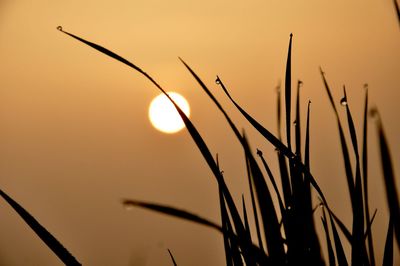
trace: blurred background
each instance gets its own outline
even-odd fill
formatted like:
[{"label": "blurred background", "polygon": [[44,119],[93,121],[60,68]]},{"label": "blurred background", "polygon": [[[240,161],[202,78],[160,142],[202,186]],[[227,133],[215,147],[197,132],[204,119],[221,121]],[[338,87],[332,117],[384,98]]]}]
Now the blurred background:
[{"label": "blurred background", "polygon": [[[190,102],[192,120],[214,154],[218,153],[227,182],[239,204],[242,193],[248,198],[248,188],[242,150],[223,117],[179,61],[179,55],[192,67],[215,94],[240,128],[245,128],[253,148],[262,149],[274,173],[278,173],[275,149],[263,140],[239,114],[214,82],[218,74],[238,102],[267,128],[276,133],[276,87],[284,77],[289,35],[293,32],[292,69],[293,89],[300,78],[305,85],[301,88],[302,118],[305,126],[306,103],[311,99],[311,163],[312,171],[337,215],[351,228],[350,208],[336,122],[318,70],[319,66],[323,67],[337,103],[343,95],[342,86],[346,85],[349,103],[361,138],[364,95],[364,84],[368,82],[371,105],[379,107],[398,179],[400,171],[400,126],[398,122],[400,71],[400,32],[392,1],[306,1],[294,0],[289,2],[260,0],[242,1],[154,1],[52,1],[48,0],[26,1],[0,0],[0,187],[28,210],[85,265],[172,265],[166,248],[171,249],[180,265],[225,265],[222,236],[210,229],[141,209],[125,210],[120,203],[122,198],[139,199],[171,205],[194,212],[220,223],[217,183],[186,130],[171,135],[159,132],[150,125],[147,113],[150,102],[159,92],[142,75],[55,30],[57,26],[104,46],[133,62],[150,74],[166,89],[180,92]],[[5,202],[0,200],[0,265],[61,265],[61,263]],[[377,262],[381,264],[388,217],[374,121],[370,119],[369,136],[370,212],[379,209],[373,226]],[[316,213],[317,227],[321,230],[320,213]],[[395,262],[400,263],[399,252],[396,246]],[[344,119],[344,108],[339,108],[340,113]]]}]

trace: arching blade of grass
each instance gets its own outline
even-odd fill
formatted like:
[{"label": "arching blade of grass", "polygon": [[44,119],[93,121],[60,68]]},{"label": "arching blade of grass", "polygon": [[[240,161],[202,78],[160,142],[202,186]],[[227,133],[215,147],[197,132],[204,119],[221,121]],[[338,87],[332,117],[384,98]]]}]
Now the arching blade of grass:
[{"label": "arching blade of grass", "polygon": [[360,166],[360,162],[356,132],[348,101],[345,87],[343,87],[344,92],[344,96],[341,101],[341,104],[345,106],[346,109],[348,125],[351,139],[356,160],[356,166],[355,183],[354,194],[352,195],[353,201],[353,217],[351,249],[352,259],[352,265],[361,265],[363,260],[365,259],[366,254],[364,254],[365,247],[364,234],[364,208],[362,190],[362,186]]},{"label": "arching blade of grass", "polygon": [[329,86],[325,77],[325,73],[323,72],[321,68],[320,67],[320,71],[323,81],[324,85],[330,101],[335,114],[338,126],[341,145],[342,150],[342,154],[344,161],[346,176],[346,178],[349,190],[352,209],[354,206],[354,202],[353,195],[355,195],[354,189],[354,179],[352,171],[351,163],[350,162],[350,158],[346,142],[342,126],[340,121],[338,112],[331,93]]},{"label": "arching blade of grass", "polygon": [[[368,147],[367,143],[368,113],[368,86],[369,85],[365,84],[365,99],[363,119],[363,144],[362,153],[363,185],[364,197],[365,215],[365,219],[368,225],[371,219],[369,210],[368,187]],[[371,230],[367,230],[367,235],[368,249],[369,259],[371,266],[375,266],[375,256],[374,252],[373,239]]]},{"label": "arching blade of grass", "polygon": [[123,199],[122,203],[125,208],[134,207],[134,206],[143,208],[147,209],[172,216],[179,218],[209,227],[214,229],[220,232],[224,232],[223,231],[222,227],[206,219],[187,211],[164,205],[135,200],[127,199]]},{"label": "arching blade of grass", "polygon": [[291,123],[292,125],[291,118],[291,60],[292,40],[293,34],[290,34],[290,38],[288,52],[285,77],[285,97],[286,117],[286,125],[287,145],[289,150],[291,151]]},{"label": "arching blade of grass", "polygon": [[19,215],[25,222],[36,234],[53,252],[61,261],[67,265],[81,265],[69,251],[49,232],[27,211],[19,204],[10,197],[4,191],[0,190],[0,194],[3,198]]},{"label": "arching blade of grass", "polygon": [[171,251],[169,250],[171,249],[167,249],[171,259],[174,266],[177,266],[177,264],[173,255]]},{"label": "arching blade of grass", "polygon": [[335,222],[339,227],[341,231],[346,238],[349,243],[351,243],[352,239],[352,235],[351,233],[340,219],[336,216],[334,212],[328,208],[327,207],[330,216]]},{"label": "arching blade of grass", "polygon": [[323,208],[323,217],[321,217],[322,222],[325,234],[327,246],[328,252],[329,264],[330,266],[334,266],[336,265],[335,260],[335,255],[332,246],[332,244],[329,232],[329,228],[327,222],[325,212]]},{"label": "arching blade of grass", "polygon": [[392,266],[393,264],[393,221],[391,217],[389,219],[388,231],[387,232],[386,240],[385,244],[383,261],[382,265],[385,266]]},{"label": "arching blade of grass", "polygon": [[250,170],[252,179],[252,184],[254,185],[262,218],[264,230],[268,251],[269,256],[273,263],[277,265],[282,265],[285,261],[285,254],[283,244],[283,240],[280,233],[280,228],[278,220],[271,196],[264,178],[261,171],[254,158],[251,154],[250,148],[248,145],[246,137],[243,137],[245,148],[246,155],[249,161]]},{"label": "arching blade of grass", "polygon": [[380,117],[378,110],[372,110],[372,115],[376,116],[378,134],[379,138],[380,154],[384,177],[386,192],[387,200],[389,207],[390,214],[394,227],[395,234],[398,246],[400,246],[400,213],[399,200],[396,188],[395,178],[393,170],[392,162],[389,150]]},{"label": "arching blade of grass", "polygon": [[325,197],[316,181],[312,175],[309,171],[299,159],[277,138],[260,124],[253,118],[242,108],[236,102],[230,95],[228,91],[219,77],[217,79],[219,85],[220,84],[225,93],[231,101],[248,121],[252,124],[255,129],[262,135],[272,144],[274,145],[279,152],[295,162],[301,171],[305,173],[305,177],[309,180],[311,184],[317,192],[325,204],[328,204]]},{"label": "arching blade of grass", "polygon": [[207,146],[198,131],[187,116],[159,84],[149,75],[140,68],[122,57],[107,49],[94,43],[90,42],[71,33],[65,31],[61,28],[57,28],[62,32],[77,40],[118,61],[132,68],[143,75],[165,95],[171,102],[177,110],[193,140],[199,149],[214,175],[225,196],[231,215],[241,243],[245,253],[247,250],[246,246],[248,246],[250,242],[246,237],[245,230],[238,211],[231,195]]}]

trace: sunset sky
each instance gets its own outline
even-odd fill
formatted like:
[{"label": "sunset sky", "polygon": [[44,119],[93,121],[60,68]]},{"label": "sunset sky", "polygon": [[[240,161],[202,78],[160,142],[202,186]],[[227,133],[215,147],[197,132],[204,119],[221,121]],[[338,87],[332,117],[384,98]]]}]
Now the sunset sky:
[{"label": "sunset sky", "polygon": [[[240,115],[214,82],[217,74],[222,79],[235,99],[267,128],[276,133],[276,87],[284,78],[289,36],[293,32],[292,70],[293,89],[298,79],[302,80],[301,99],[304,122],[307,101],[312,100],[311,123],[311,170],[333,208],[347,225],[351,225],[350,208],[336,122],[319,73],[319,66],[323,68],[338,105],[345,84],[350,105],[361,137],[365,82],[369,85],[370,104],[379,109],[389,143],[397,180],[397,190],[400,191],[400,103],[400,29],[391,0],[284,1],[268,0],[233,1],[220,0],[186,1],[181,0],[159,1],[100,1],[0,0],[0,187],[29,211],[84,265],[172,265],[167,250],[173,251],[179,265],[225,265],[223,238],[217,232],[201,226],[140,209],[126,210],[121,205],[122,197],[161,203],[186,209],[220,223],[217,183],[187,131],[183,130],[175,134],[163,134],[152,127],[148,118],[148,106],[160,92],[141,75],[122,64],[57,31],[57,26],[110,49],[138,65],[156,79],[165,89],[180,92],[191,105],[191,118],[213,154],[217,153],[229,187],[239,205],[241,195],[249,196],[242,149],[221,114],[178,59],[183,58],[197,73],[215,94],[240,128],[245,129],[253,149],[260,148],[270,162],[274,173],[278,173],[274,148],[259,136]],[[63,265],[4,201],[0,201],[0,265]],[[388,220],[374,121],[370,119],[369,133],[371,210],[379,209],[373,226],[378,265],[381,261]],[[318,212],[317,227],[322,230]],[[344,119],[345,109],[339,108],[340,113]],[[400,262],[398,251],[394,258]]]}]

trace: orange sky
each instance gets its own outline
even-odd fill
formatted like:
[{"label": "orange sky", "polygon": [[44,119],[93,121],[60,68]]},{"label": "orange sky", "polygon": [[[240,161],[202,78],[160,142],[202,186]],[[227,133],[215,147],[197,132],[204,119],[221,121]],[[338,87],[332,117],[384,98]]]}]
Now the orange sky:
[{"label": "orange sky", "polygon": [[[223,238],[210,229],[138,209],[126,213],[118,201],[125,197],[169,204],[192,211],[219,223],[219,206],[216,182],[186,130],[170,136],[159,132],[148,123],[147,107],[158,92],[148,81],[125,66],[56,31],[58,25],[69,31],[109,48],[140,66],[154,77],[166,90],[174,90],[185,96],[191,104],[191,117],[213,153],[218,153],[223,170],[235,197],[239,199],[242,193],[248,194],[242,150],[221,115],[178,60],[178,55],[192,66],[218,97],[240,127],[246,128],[253,148],[261,148],[276,170],[274,149],[260,138],[241,117],[214,83],[217,73],[239,103],[274,133],[276,112],[275,87],[284,76],[289,34],[293,32],[293,85],[298,78],[304,82],[301,94],[303,114],[308,100],[312,100],[312,171],[338,214],[349,224],[348,211],[343,164],[340,154],[337,128],[318,70],[322,66],[333,89],[334,96],[338,102],[342,95],[342,84],[346,85],[349,101],[360,131],[364,97],[363,84],[369,83],[371,103],[379,108],[390,145],[396,175],[400,174],[400,126],[398,122],[400,71],[400,40],[399,27],[391,1],[288,1],[178,1],[52,1],[48,0],[28,1],[0,0],[0,135],[0,187],[27,209],[85,265],[171,265],[166,248],[172,249],[179,265],[198,265],[224,265]],[[6,204],[1,201],[0,242],[0,265],[60,265],[59,261]],[[377,160],[377,138],[372,123],[369,132],[371,192],[375,197],[370,209],[379,208],[374,228],[379,263],[387,225],[387,213],[381,180],[381,170]]]}]

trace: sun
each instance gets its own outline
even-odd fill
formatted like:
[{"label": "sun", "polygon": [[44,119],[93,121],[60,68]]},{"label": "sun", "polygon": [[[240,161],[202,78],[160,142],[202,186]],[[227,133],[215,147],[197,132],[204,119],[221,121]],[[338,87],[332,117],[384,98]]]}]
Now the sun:
[{"label": "sun", "polygon": [[[175,133],[179,131],[185,127],[184,123],[173,105],[170,101],[164,94],[160,94],[151,101],[149,108],[149,118],[152,125],[158,130],[165,133]],[[178,93],[174,92],[168,92],[168,94],[182,110],[189,118],[190,113],[190,109],[189,104],[185,98]]]}]

